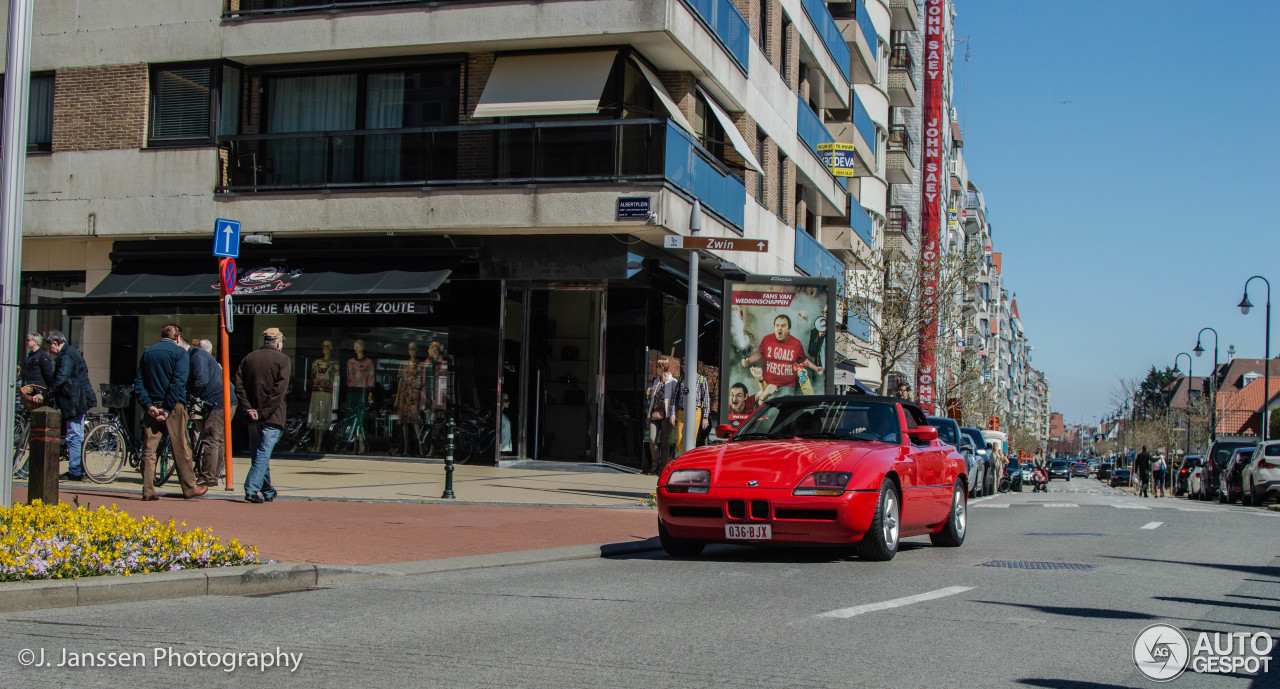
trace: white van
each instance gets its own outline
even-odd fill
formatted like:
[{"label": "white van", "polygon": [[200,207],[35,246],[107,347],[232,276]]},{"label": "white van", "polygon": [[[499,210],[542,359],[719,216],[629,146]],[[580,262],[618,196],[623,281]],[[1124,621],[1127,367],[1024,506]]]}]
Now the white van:
[{"label": "white van", "polygon": [[1008,451],[1007,434],[1003,432],[991,430],[982,430],[981,432],[984,439],[990,444],[997,445],[1004,454],[1008,457]]}]

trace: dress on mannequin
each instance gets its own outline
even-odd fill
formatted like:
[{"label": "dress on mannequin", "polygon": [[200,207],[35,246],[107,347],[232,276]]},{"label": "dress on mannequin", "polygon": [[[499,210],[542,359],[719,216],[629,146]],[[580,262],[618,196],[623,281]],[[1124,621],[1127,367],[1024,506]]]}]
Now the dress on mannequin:
[{"label": "dress on mannequin", "polygon": [[372,390],[375,380],[373,360],[365,356],[364,340],[356,340],[353,345],[355,355],[346,364],[347,387],[346,396],[346,407],[354,417],[354,431],[357,454],[363,454],[366,449],[366,418],[368,405],[372,400]]},{"label": "dress on mannequin", "polygon": [[312,361],[310,377],[311,395],[308,413],[308,425],[315,430],[315,441],[311,451],[318,453],[323,445],[323,438],[332,421],[332,414],[334,406],[334,393],[338,386],[338,364],[332,357],[332,341],[325,340],[322,345],[322,358]]},{"label": "dress on mannequin", "polygon": [[394,402],[394,407],[401,425],[404,442],[403,451],[407,456],[410,452],[410,435],[417,446],[418,454],[422,454],[419,431],[423,420],[421,409],[421,396],[425,366],[417,359],[417,344],[411,342],[408,346],[409,359],[399,366],[397,390]]}]

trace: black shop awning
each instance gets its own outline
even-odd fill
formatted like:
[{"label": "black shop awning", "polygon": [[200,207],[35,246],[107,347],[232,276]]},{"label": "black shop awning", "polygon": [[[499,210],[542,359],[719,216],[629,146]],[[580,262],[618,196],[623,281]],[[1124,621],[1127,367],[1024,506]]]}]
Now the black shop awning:
[{"label": "black shop awning", "polygon": [[[237,265],[236,302],[269,302],[310,300],[353,301],[390,297],[423,301],[437,298],[435,292],[461,260],[455,256],[412,256],[399,260],[356,258],[349,260],[319,259],[243,261]],[[178,306],[180,311],[200,311],[216,309],[218,290],[217,261],[155,261],[130,259],[121,262],[85,297],[66,301],[68,309],[79,314],[147,312]]]}]

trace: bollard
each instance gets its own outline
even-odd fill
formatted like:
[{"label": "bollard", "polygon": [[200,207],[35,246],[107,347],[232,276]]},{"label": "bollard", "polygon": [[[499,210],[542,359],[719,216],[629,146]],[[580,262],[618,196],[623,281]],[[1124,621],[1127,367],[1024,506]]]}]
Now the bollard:
[{"label": "bollard", "polygon": [[447,451],[445,465],[445,485],[441,499],[453,499],[456,497],[453,490],[454,454],[454,422],[452,412],[450,412],[448,420],[448,438]]},{"label": "bollard", "polygon": [[38,499],[47,505],[55,505],[59,503],[59,473],[61,430],[61,413],[52,407],[44,406],[31,412],[30,422],[31,426],[29,445],[29,473],[27,497],[28,504]]}]

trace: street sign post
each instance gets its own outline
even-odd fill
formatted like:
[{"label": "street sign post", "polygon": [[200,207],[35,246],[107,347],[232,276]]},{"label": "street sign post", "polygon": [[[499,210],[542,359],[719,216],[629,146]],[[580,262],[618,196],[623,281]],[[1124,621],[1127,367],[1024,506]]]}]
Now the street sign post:
[{"label": "street sign post", "polygon": [[213,255],[217,257],[237,258],[239,249],[241,232],[241,225],[240,221],[219,218],[215,220]]},{"label": "street sign post", "polygon": [[[237,268],[234,256],[222,257],[219,264],[219,291],[220,295],[219,314],[220,325],[219,332],[219,345],[222,370],[223,406],[222,410],[224,426],[223,441],[223,457],[226,479],[225,490],[229,492],[233,490],[233,471],[231,455],[232,444],[231,427],[232,407],[229,352],[229,333],[233,331],[233,313],[232,295],[236,287],[237,275]],[[238,253],[239,239],[239,222],[219,220],[215,226],[220,228],[222,222],[234,223],[234,242],[228,241],[226,246]],[[218,248],[215,238],[215,256]]]},{"label": "street sign post", "polygon": [[767,253],[769,244],[768,240],[739,238],[717,238],[711,237],[671,235],[664,237],[664,248],[719,251],[737,251]]}]

